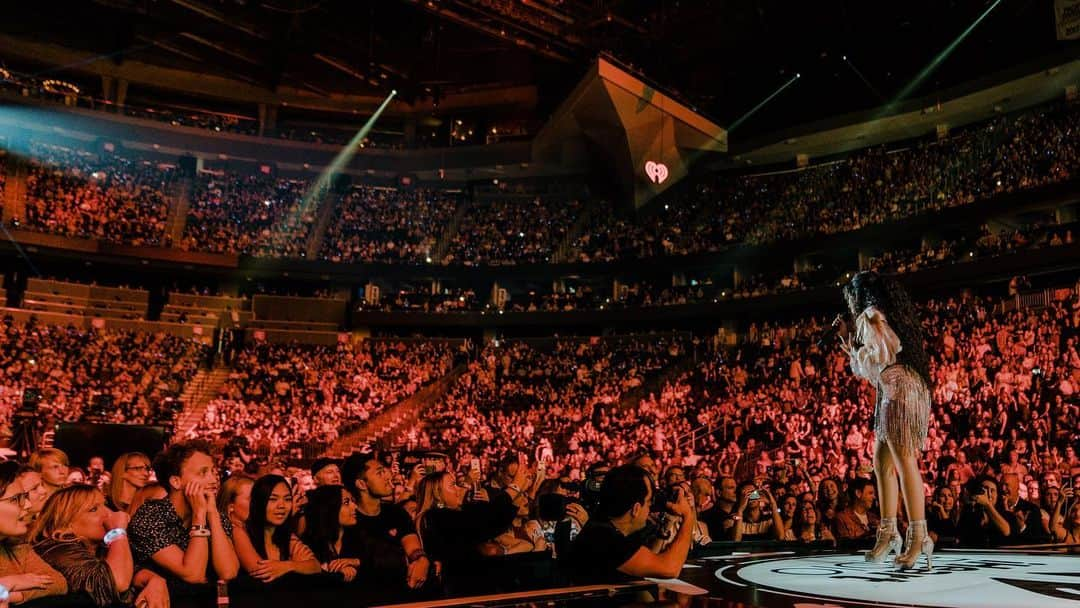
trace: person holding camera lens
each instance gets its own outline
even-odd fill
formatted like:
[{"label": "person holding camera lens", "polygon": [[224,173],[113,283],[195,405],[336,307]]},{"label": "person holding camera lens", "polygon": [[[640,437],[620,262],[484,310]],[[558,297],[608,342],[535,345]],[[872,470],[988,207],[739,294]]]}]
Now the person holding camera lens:
[{"label": "person holding camera lens", "polygon": [[649,473],[635,465],[623,465],[609,470],[599,491],[597,509],[572,544],[566,556],[568,570],[578,584],[618,582],[629,578],[652,577],[672,578],[679,576],[693,542],[693,533],[697,524],[696,512],[687,493],[680,487],[676,488],[677,501],[665,503],[667,511],[683,520],[673,540],[663,551],[655,552],[644,546],[644,532],[648,523],[654,494],[653,479]]},{"label": "person holding camera lens", "polygon": [[1008,540],[1014,527],[1010,515],[1004,509],[998,483],[993,477],[982,476],[972,480],[966,509],[962,513],[959,526],[961,542],[965,546],[985,547],[1002,545]]}]

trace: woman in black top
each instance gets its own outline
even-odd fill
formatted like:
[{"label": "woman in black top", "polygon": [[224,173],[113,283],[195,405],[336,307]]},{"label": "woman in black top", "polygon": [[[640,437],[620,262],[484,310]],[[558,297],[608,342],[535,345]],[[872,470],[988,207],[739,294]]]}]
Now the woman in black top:
[{"label": "woman in black top", "polygon": [[1005,543],[1012,533],[1013,526],[1010,514],[1005,511],[997,481],[988,475],[973,480],[969,491],[970,503],[963,509],[958,526],[961,542],[964,546],[973,547],[999,546]]},{"label": "woman in black top", "polygon": [[517,513],[513,500],[522,491],[515,488],[508,488],[508,492],[499,492],[491,502],[483,489],[478,490],[475,502],[465,503],[466,487],[459,485],[453,471],[430,473],[422,479],[417,490],[420,506],[417,518],[417,528],[426,552],[434,562],[441,565],[444,580],[448,587],[464,588],[446,579],[457,579],[458,583],[470,584],[458,578],[475,572],[470,566],[485,554],[498,553],[508,554],[512,548],[496,543],[494,539],[510,527]]},{"label": "woman in black top", "polygon": [[950,486],[941,486],[935,491],[932,502],[928,507],[928,522],[929,532],[936,544],[941,544],[939,539],[957,539],[961,533],[959,527],[961,512],[958,500]]},{"label": "woman in black top", "polygon": [[346,582],[352,582],[356,577],[361,564],[359,547],[355,547],[351,541],[355,536],[345,534],[346,529],[357,525],[357,509],[353,495],[340,485],[321,486],[308,493],[308,501],[305,512],[306,526],[302,539],[321,564],[325,571],[340,574]]}]

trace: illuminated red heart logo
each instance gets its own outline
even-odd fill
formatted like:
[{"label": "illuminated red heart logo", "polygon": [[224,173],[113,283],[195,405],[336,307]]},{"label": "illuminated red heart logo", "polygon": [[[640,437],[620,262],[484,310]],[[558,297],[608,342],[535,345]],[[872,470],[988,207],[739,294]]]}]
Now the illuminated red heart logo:
[{"label": "illuminated red heart logo", "polygon": [[653,183],[660,184],[664,182],[669,175],[669,171],[665,164],[651,161],[647,161],[645,165],[645,172],[647,176]]}]

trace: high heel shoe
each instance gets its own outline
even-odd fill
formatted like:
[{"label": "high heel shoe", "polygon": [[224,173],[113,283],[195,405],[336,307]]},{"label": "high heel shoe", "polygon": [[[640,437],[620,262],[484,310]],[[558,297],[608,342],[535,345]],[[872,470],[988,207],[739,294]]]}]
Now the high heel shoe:
[{"label": "high heel shoe", "polygon": [[906,551],[895,559],[895,564],[901,571],[913,568],[920,555],[925,555],[927,560],[927,569],[932,571],[932,556],[934,548],[933,540],[928,536],[926,520],[911,521],[906,534]]},{"label": "high heel shoe", "polygon": [[894,518],[883,518],[877,530],[875,546],[865,554],[865,561],[872,563],[884,563],[891,553],[901,554],[902,541],[897,529],[897,520]]}]

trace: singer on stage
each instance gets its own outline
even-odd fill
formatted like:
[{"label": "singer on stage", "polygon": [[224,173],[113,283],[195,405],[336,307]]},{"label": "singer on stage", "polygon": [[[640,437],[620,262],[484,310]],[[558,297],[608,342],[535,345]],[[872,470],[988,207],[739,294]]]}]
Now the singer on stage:
[{"label": "singer on stage", "polygon": [[[927,534],[924,487],[918,462],[927,434],[930,413],[929,364],[920,323],[909,297],[897,282],[873,272],[859,272],[842,290],[854,322],[855,334],[853,341],[842,340],[842,348],[850,356],[853,373],[873,383],[876,390],[874,465],[882,517],[875,545],[866,555],[866,561],[881,563],[893,552],[898,553],[895,563],[901,570],[913,568],[920,554],[925,554],[930,569],[933,543]],[[902,553],[897,525],[898,491],[902,493],[910,523]]]}]

